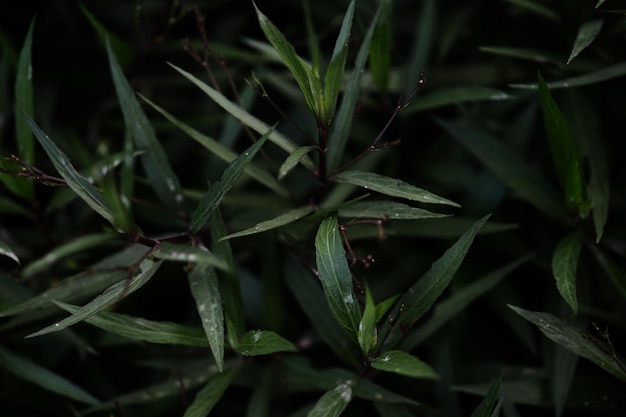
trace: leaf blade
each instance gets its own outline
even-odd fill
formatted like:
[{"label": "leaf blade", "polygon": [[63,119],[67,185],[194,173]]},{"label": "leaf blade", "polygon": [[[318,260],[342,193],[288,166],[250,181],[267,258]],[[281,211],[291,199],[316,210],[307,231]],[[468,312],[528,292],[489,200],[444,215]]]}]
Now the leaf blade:
[{"label": "leaf blade", "polygon": [[291,342],[275,333],[275,332],[263,330],[248,331],[242,336],[236,350],[241,354],[245,356],[253,356],[266,355],[278,352],[294,352],[298,350]]},{"label": "leaf blade", "polygon": [[397,350],[392,350],[379,355],[370,363],[373,368],[415,378],[423,378],[436,379],[438,374],[428,365],[416,357],[409,354],[403,351]]},{"label": "leaf blade", "polygon": [[562,297],[576,314],[578,311],[578,302],[576,292],[576,271],[583,239],[581,234],[577,232],[572,232],[562,239],[558,244],[553,255],[551,265],[553,275],[556,281],[557,288]]},{"label": "leaf blade", "polygon": [[315,210],[310,205],[305,207],[301,207],[289,210],[274,218],[266,221],[261,222],[250,228],[224,236],[222,240],[230,239],[264,232],[292,223],[306,216]]}]

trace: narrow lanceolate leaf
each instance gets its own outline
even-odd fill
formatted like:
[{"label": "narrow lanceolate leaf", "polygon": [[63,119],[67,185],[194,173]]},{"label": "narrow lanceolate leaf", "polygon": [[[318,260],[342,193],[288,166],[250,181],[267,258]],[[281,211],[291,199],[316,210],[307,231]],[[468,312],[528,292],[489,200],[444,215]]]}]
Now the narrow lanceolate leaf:
[{"label": "narrow lanceolate leaf", "polygon": [[375,358],[371,363],[371,366],[376,369],[399,374],[415,378],[437,378],[437,374],[430,366],[419,359],[403,351],[393,350],[384,353]]},{"label": "narrow lanceolate leaf", "polygon": [[0,366],[14,375],[19,378],[30,382],[42,388],[79,402],[90,405],[98,405],[100,401],[79,387],[58,374],[53,373],[47,369],[41,366],[36,364],[25,358],[17,355],[1,346],[0,347]]},{"label": "narrow lanceolate leaf", "polygon": [[[86,319],[85,322],[111,333],[117,334],[132,339],[145,341],[151,343],[200,347],[207,347],[209,346],[206,336],[201,330],[196,327],[184,326],[177,323],[167,322],[159,322],[112,312],[102,311]],[[73,314],[79,311],[81,307],[59,302],[55,302],[56,305],[68,312]]]},{"label": "narrow lanceolate leaf", "polygon": [[390,10],[391,2],[387,2],[387,11],[375,31],[372,39],[369,58],[369,64],[373,79],[379,93],[386,94],[389,81],[389,75],[391,64],[392,38],[392,22]]},{"label": "narrow lanceolate leaf", "polygon": [[355,382],[352,380],[348,380],[338,385],[332,390],[325,393],[318,401],[313,408],[307,415],[307,417],[336,417],[340,416],[352,399],[354,394],[353,389]]},{"label": "narrow lanceolate leaf", "polygon": [[119,64],[110,44],[107,42],[107,50],[112,75],[119,102],[124,118],[127,130],[132,134],[137,150],[142,151],[141,161],[150,183],[160,200],[174,208],[180,206],[183,201],[182,189],[178,179],[172,168],[151,124],[142,109]]},{"label": "narrow lanceolate leaf", "polygon": [[339,230],[336,216],[330,216],[321,223],[315,239],[316,261],[319,278],[322,284],[327,301],[335,318],[343,329],[356,341],[358,333],[358,327],[361,317],[360,310],[353,289],[352,275],[347,261],[342,239]]},{"label": "narrow lanceolate leaf", "polygon": [[107,41],[109,42],[113,51],[114,51],[117,58],[120,62],[122,67],[126,67],[131,63],[133,56],[133,48],[109,30],[99,21],[95,17],[81,2],[77,4],[87,19],[94,30],[102,46],[106,48]]},{"label": "narrow lanceolate leaf", "polygon": [[458,87],[438,90],[426,95],[418,95],[413,99],[411,103],[403,112],[404,117],[408,114],[432,109],[466,102],[496,100],[508,100],[511,96],[500,90],[482,86],[467,86],[465,87]]},{"label": "narrow lanceolate leaf", "polygon": [[[139,94],[142,99],[172,123],[220,159],[228,163],[230,163],[238,157],[238,154],[212,138],[201,133],[182,122],[147,98]],[[253,164],[249,164],[246,168],[244,172],[254,180],[264,185],[283,196],[289,196],[289,191],[276,180],[270,173]]]},{"label": "narrow lanceolate leaf", "polygon": [[229,265],[224,260],[207,250],[187,245],[167,243],[161,243],[158,250],[154,251],[152,255],[156,258],[166,260],[189,263],[197,263],[206,264],[220,269],[225,271],[229,271]]},{"label": "narrow lanceolate leaf", "polygon": [[139,266],[140,271],[136,276],[129,280],[124,280],[113,285],[106,290],[100,295],[84,306],[78,311],[72,315],[60,321],[31,334],[25,337],[35,337],[62,330],[72,325],[84,320],[105,309],[118,301],[122,298],[132,293],[147,283],[150,278],[154,275],[161,265],[161,261],[155,262],[149,259],[145,259]]},{"label": "narrow lanceolate leaf", "polygon": [[368,59],[372,39],[384,6],[384,2],[382,2],[377,11],[369,23],[369,27],[362,42],[349,79],[346,84],[339,109],[333,120],[328,142],[328,167],[329,173],[333,172],[339,165],[351,130],[352,122],[361,90],[361,78]]},{"label": "narrow lanceolate leaf", "polygon": [[206,417],[217,403],[232,382],[238,370],[238,367],[234,367],[221,374],[220,374],[208,381],[206,385],[197,393],[193,401],[184,413],[183,417]]},{"label": "narrow lanceolate leaf", "polygon": [[414,207],[404,204],[391,201],[360,201],[339,210],[339,217],[356,218],[385,219],[392,220],[412,220],[432,218],[439,218],[446,217],[449,215],[443,214],[435,213],[419,208]]},{"label": "narrow lanceolate leaf", "polygon": [[376,326],[377,320],[377,314],[376,307],[370,290],[366,283],[365,287],[366,303],[362,318],[359,324],[358,333],[358,342],[364,356],[369,356],[370,351],[374,349],[377,343],[377,330]]},{"label": "narrow lanceolate leaf", "polygon": [[114,224],[114,217],[108,206],[102,193],[73,167],[69,159],[54,143],[37,125],[30,117],[24,115],[27,123],[46,152],[55,167],[71,189],[96,212],[112,224]]},{"label": "narrow lanceolate leaf", "polygon": [[585,49],[591,44],[599,33],[601,29],[603,24],[603,20],[594,20],[583,23],[580,27],[570,55],[567,61],[567,65],[568,64]]},{"label": "narrow lanceolate leaf", "polygon": [[[267,134],[270,130],[269,140],[290,154],[299,147],[296,144],[284,135],[276,131],[271,131],[272,127],[258,119],[239,106],[229,100],[219,92],[189,73],[171,64],[168,64],[186,78],[196,85],[220,106],[234,117],[255,131],[260,134]],[[310,170],[314,170],[317,168],[311,159],[305,156],[301,159],[301,163]]]},{"label": "narrow lanceolate leaf", "polygon": [[544,117],[544,122],[557,174],[565,194],[565,203],[568,208],[583,217],[587,215],[589,208],[589,204],[586,199],[584,181],[577,146],[566,120],[554,99],[552,97],[540,73],[538,73],[539,94]]},{"label": "narrow lanceolate leaf", "polygon": [[[558,81],[550,82],[545,85],[551,90],[563,88],[571,88],[593,84],[605,81],[626,75],[626,62],[615,64],[587,74]],[[537,83],[530,83],[528,84],[510,84],[510,87],[515,88],[536,90],[538,87]]]},{"label": "narrow lanceolate leaf", "polygon": [[501,375],[493,383],[490,388],[485,397],[473,412],[470,417],[492,417],[494,409],[496,408],[496,404],[500,395],[500,387],[502,383],[503,378],[503,374],[499,374]]},{"label": "narrow lanceolate leaf", "polygon": [[[35,156],[33,135],[27,123],[21,114],[24,113],[30,117],[34,117],[34,99],[32,75],[33,72],[31,58],[33,32],[35,20],[33,19],[31,23],[18,60],[15,87],[15,106],[14,110],[15,118],[15,133],[18,151],[20,157],[31,165],[35,164]],[[23,178],[16,178],[12,182],[17,184],[18,194],[23,197],[32,198],[33,194],[33,182]]]},{"label": "narrow lanceolate leaf", "polygon": [[518,314],[538,327],[544,335],[556,343],[573,352],[593,362],[600,367],[622,381],[626,381],[626,372],[624,369],[624,360],[612,355],[610,348],[604,345],[604,342],[598,340],[594,337],[583,332],[578,328],[559,318],[547,313],[529,311],[510,305],[508,306]]},{"label": "narrow lanceolate leaf", "polygon": [[390,196],[403,198],[424,203],[449,205],[456,207],[460,207],[457,203],[434,194],[430,192],[411,185],[403,181],[370,172],[349,170],[338,173],[332,177],[333,181],[359,186],[365,189],[375,191]]},{"label": "narrow lanceolate leaf", "polygon": [[249,331],[242,336],[236,350],[241,354],[245,356],[254,356],[265,355],[280,352],[292,352],[297,351],[297,348],[290,342],[272,331],[266,331],[256,330],[254,331]]},{"label": "narrow lanceolate leaf", "polygon": [[484,164],[506,185],[522,198],[532,204],[538,209],[551,217],[561,220],[566,215],[561,202],[558,197],[558,193],[537,171],[533,170],[521,156],[498,140],[480,131],[469,128],[457,123],[452,123],[441,120],[436,120],[449,134],[466,148],[469,152],[473,154]]},{"label": "narrow lanceolate leaf", "polygon": [[193,214],[189,230],[196,234],[206,223],[213,212],[219,205],[225,196],[235,184],[253,158],[265,142],[271,131],[268,131],[228,166],[222,174],[221,180],[211,185],[208,191],[202,199]]},{"label": "narrow lanceolate leaf", "polygon": [[457,240],[455,244],[446,251],[416,283],[411,286],[399,300],[392,316],[397,318],[399,322],[395,324],[387,340],[388,346],[394,347],[406,329],[411,326],[428,311],[448,286],[462,262],[478,232],[489,217],[489,215],[479,220]]},{"label": "narrow lanceolate leaf", "polygon": [[214,269],[205,264],[197,264],[188,275],[191,292],[196,303],[197,310],[202,322],[202,325],[208,341],[214,358],[221,373],[223,369],[224,345],[224,317],[222,303],[219,288],[218,279]]},{"label": "narrow lanceolate leaf", "polygon": [[316,97],[314,89],[310,82],[311,80],[308,73],[312,72],[311,70],[296,53],[294,48],[280,31],[258,8],[253,2],[256,12],[259,24],[267,39],[275,49],[284,65],[289,69],[299,86],[310,109],[319,115],[319,106],[321,97]]},{"label": "narrow lanceolate leaf", "polygon": [[578,311],[578,303],[576,293],[576,273],[582,242],[582,235],[578,232],[572,232],[559,242],[552,257],[552,269],[553,275],[556,281],[557,288],[563,298],[569,305],[576,314]]},{"label": "narrow lanceolate leaf", "polygon": [[308,206],[306,207],[302,207],[290,210],[270,220],[259,223],[248,229],[225,236],[223,239],[228,239],[255,234],[267,231],[292,223],[304,217],[314,211],[314,207]]},{"label": "narrow lanceolate leaf", "polygon": [[316,148],[315,146],[304,146],[296,149],[287,157],[279,169],[278,180],[282,180],[310,151]]},{"label": "narrow lanceolate leaf", "polygon": [[11,249],[8,245],[1,241],[0,242],[0,255],[8,257],[15,261],[16,263],[20,264],[19,258],[17,256]]}]

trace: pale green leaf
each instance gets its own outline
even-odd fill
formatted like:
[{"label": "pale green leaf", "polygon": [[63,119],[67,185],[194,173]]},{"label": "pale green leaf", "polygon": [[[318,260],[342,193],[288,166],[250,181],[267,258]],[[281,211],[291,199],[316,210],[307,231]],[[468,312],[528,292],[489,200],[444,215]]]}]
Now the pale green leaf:
[{"label": "pale green leaf", "polygon": [[163,148],[157,138],[154,130],[138,101],[134,92],[126,79],[108,40],[107,42],[107,50],[111,72],[119,102],[124,118],[127,130],[132,134],[137,150],[142,151],[141,161],[149,181],[155,192],[162,202],[172,207],[179,207],[183,201],[182,190],[178,179],[171,166]]},{"label": "pale green leaf", "polygon": [[124,280],[113,285],[106,290],[100,295],[84,306],[78,311],[70,316],[60,321],[28,335],[27,337],[35,337],[62,330],[72,325],[84,320],[101,311],[123,298],[134,292],[147,283],[160,267],[161,262],[155,262],[149,259],[145,259],[139,266],[140,273],[128,280]]},{"label": "pale green leaf", "polygon": [[19,378],[30,382],[44,389],[85,404],[92,405],[98,405],[100,401],[82,389],[65,378],[52,372],[44,367],[39,365],[0,346],[0,366],[14,375]]},{"label": "pale green leaf", "polygon": [[221,180],[212,185],[202,199],[193,214],[190,224],[190,231],[196,233],[205,225],[211,215],[220,204],[226,194],[230,191],[244,171],[246,167],[257,153],[263,145],[271,132],[270,130],[260,138],[236,159],[232,161],[222,174]]},{"label": "pale green leaf", "polygon": [[[169,322],[161,322],[149,320],[143,318],[130,316],[113,312],[102,311],[84,320],[86,322],[103,330],[132,339],[160,344],[177,345],[200,347],[209,347],[206,336],[199,328],[186,326],[177,323]],[[81,307],[59,302],[55,302],[56,305],[68,312],[73,314],[79,311]]]},{"label": "pale green leaf", "polygon": [[339,210],[339,217],[356,218],[387,219],[390,220],[410,220],[447,217],[449,215],[443,214],[435,213],[419,208],[414,207],[404,204],[391,201],[360,201]]},{"label": "pale green leaf", "polygon": [[612,356],[610,352],[603,346],[602,342],[583,332],[578,328],[563,320],[548,313],[528,311],[515,306],[509,305],[511,309],[524,318],[537,326],[544,335],[556,343],[573,352],[593,362],[606,371],[622,381],[626,381],[626,372],[621,364],[624,363],[623,359]]},{"label": "pale green leaf", "polygon": [[403,351],[396,350],[392,350],[379,355],[371,362],[371,366],[376,369],[399,374],[415,378],[423,378],[436,379],[437,375],[431,367],[416,357],[409,354]]},{"label": "pale green leaf", "polygon": [[329,216],[320,225],[315,239],[316,257],[316,263],[319,276],[328,303],[335,318],[343,329],[355,340],[357,339],[358,327],[361,318],[361,314],[353,288],[352,275],[347,260],[336,216]]},{"label": "pale green leaf", "polygon": [[228,239],[261,233],[270,230],[292,223],[304,217],[314,211],[314,207],[308,206],[306,207],[302,207],[290,210],[272,219],[261,222],[248,229],[225,236],[221,239]]},{"label": "pale green leaf", "polygon": [[209,265],[225,271],[229,271],[229,266],[225,261],[206,249],[182,244],[176,244],[165,242],[160,244],[158,249],[151,255],[158,259],[189,263],[197,263]]},{"label": "pale green leaf", "polygon": [[388,177],[376,173],[361,171],[355,171],[347,170],[339,173],[333,176],[331,180],[341,183],[346,183],[359,186],[365,189],[375,191],[390,196],[403,198],[424,203],[450,205],[456,207],[460,207],[457,203],[436,195],[430,192],[411,185],[401,180]]},{"label": "pale green leaf", "polygon": [[317,148],[314,146],[304,146],[296,149],[287,157],[279,169],[278,180],[282,180],[302,159],[305,156],[312,150]]},{"label": "pale green leaf", "polygon": [[292,343],[280,336],[274,332],[270,331],[255,330],[247,332],[241,337],[239,344],[236,349],[239,353],[245,356],[254,356],[265,355],[280,352],[294,352],[298,350]]},{"label": "pale green leaf", "polygon": [[576,314],[578,311],[578,302],[576,292],[576,273],[582,242],[582,235],[577,232],[572,232],[560,241],[555,250],[552,259],[552,272],[556,282],[557,288],[562,297],[569,305]]},{"label": "pale green leaf", "polygon": [[568,58],[567,63],[568,64],[585,49],[591,44],[599,33],[603,25],[603,20],[596,20],[590,21],[583,23],[580,27],[571,52]]},{"label": "pale green leaf", "polygon": [[[233,103],[220,93],[212,88],[189,73],[169,63],[169,65],[190,81],[197,86],[225,110],[237,119],[255,131],[260,134],[267,134],[269,131],[269,140],[290,154],[298,148],[291,140],[279,132],[275,131],[271,127],[250,114],[239,106]],[[307,157],[303,157],[300,162],[311,171],[317,169],[311,159]]]},{"label": "pale green leaf", "polygon": [[224,317],[222,303],[217,276],[214,269],[206,264],[197,264],[188,275],[189,284],[203,328],[214,358],[220,372],[223,372],[224,352]]},{"label": "pale green leaf", "polygon": [[325,393],[317,402],[311,411],[307,415],[307,417],[336,417],[340,416],[352,399],[354,394],[353,392],[354,380],[348,380],[338,385],[332,390]]},{"label": "pale green leaf", "polygon": [[221,398],[226,390],[232,382],[238,370],[237,366],[222,373],[209,380],[204,387],[199,390],[193,401],[184,413],[183,417],[206,417]]},{"label": "pale green leaf", "polygon": [[0,255],[8,257],[15,261],[16,263],[20,264],[19,258],[17,256],[5,242],[0,241]]}]

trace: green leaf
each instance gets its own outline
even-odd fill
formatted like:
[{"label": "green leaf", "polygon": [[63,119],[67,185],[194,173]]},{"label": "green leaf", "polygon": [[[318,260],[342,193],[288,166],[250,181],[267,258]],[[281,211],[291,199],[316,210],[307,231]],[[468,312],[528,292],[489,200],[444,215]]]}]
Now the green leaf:
[{"label": "green leaf", "polygon": [[107,46],[107,42],[109,42],[112,50],[124,69],[129,66],[133,59],[133,49],[124,41],[109,30],[99,21],[95,17],[82,3],[77,4],[85,16],[96,33],[101,44],[105,49]]},{"label": "green leaf", "polygon": [[626,372],[621,364],[624,361],[607,353],[601,342],[572,325],[563,320],[548,313],[528,311],[515,306],[509,305],[511,309],[524,318],[537,326],[544,335],[556,343],[562,346],[568,350],[593,362],[600,367],[622,381],[626,381]]},{"label": "green leaf", "polygon": [[[269,131],[269,140],[290,154],[299,147],[291,141],[291,140],[282,134],[274,130],[268,125],[256,118],[239,106],[233,103],[220,93],[195,77],[191,74],[171,64],[168,64],[173,68],[190,81],[197,86],[220,106],[234,117],[255,131],[260,134],[267,134]],[[303,157],[300,162],[312,172],[317,168],[309,157]]]},{"label": "green leaf", "polygon": [[544,51],[533,49],[510,47],[481,46],[478,50],[485,52],[501,56],[511,57],[541,63],[550,63],[563,68],[561,61],[562,57],[556,54]]},{"label": "green leaf", "polygon": [[434,213],[420,208],[416,208],[408,205],[391,201],[360,201],[339,210],[339,217],[358,218],[385,219],[394,220],[409,220],[447,217],[448,215],[444,214]]},{"label": "green leaf", "polygon": [[124,280],[113,285],[106,290],[100,295],[84,306],[78,311],[70,316],[60,321],[28,335],[27,338],[35,337],[62,330],[87,318],[101,311],[137,290],[146,283],[154,274],[159,268],[162,262],[156,262],[146,259],[139,266],[140,273],[129,280]]},{"label": "green leaf", "polygon": [[70,188],[95,211],[109,222],[114,225],[114,217],[102,193],[97,189],[73,167],[69,159],[37,125],[31,118],[24,114],[27,123],[46,152],[48,156],[59,173],[67,183]]},{"label": "green leaf", "polygon": [[261,222],[250,228],[223,237],[222,239],[230,239],[260,233],[280,227],[294,222],[304,217],[314,211],[314,207],[308,206],[306,207],[302,207],[290,210],[270,220]]},{"label": "green leaf", "polygon": [[280,336],[274,332],[270,331],[255,330],[247,332],[243,335],[236,349],[239,353],[245,356],[254,356],[265,355],[280,352],[294,352],[298,350],[292,343]]},{"label": "green leaf", "polygon": [[586,200],[582,170],[575,140],[564,117],[557,104],[551,95],[540,73],[538,72],[539,95],[543,112],[545,125],[557,174],[565,194],[565,203],[569,209],[578,213],[581,217],[585,217],[589,210],[589,202]]},{"label": "green leaf", "polygon": [[590,21],[583,23],[580,27],[571,52],[569,57],[566,64],[568,64],[585,49],[591,44],[599,33],[603,25],[603,20],[596,20]]},{"label": "green leaf", "polygon": [[495,408],[497,407],[496,403],[500,395],[499,393],[503,378],[503,374],[500,375],[493,383],[489,389],[485,397],[472,413],[470,417],[493,417],[493,413]]},{"label": "green leaf", "polygon": [[[216,156],[225,162],[230,163],[238,157],[238,154],[212,138],[203,134],[177,119],[172,115],[145,97],[139,94],[142,99],[172,123]],[[289,191],[276,180],[273,176],[263,169],[251,163],[245,169],[244,173],[254,180],[266,186],[274,191],[278,194],[286,197],[289,196]]]},{"label": "green leaf", "polygon": [[25,358],[17,355],[1,346],[0,347],[0,366],[19,378],[26,380],[42,388],[79,402],[90,405],[98,405],[100,401],[76,385],[59,375],[51,372],[47,369],[41,366],[36,364]]},{"label": "green leaf", "polygon": [[96,233],[82,236],[72,240],[67,243],[52,250],[43,257],[32,262],[23,269],[21,276],[22,280],[28,279],[34,275],[47,269],[64,257],[89,249],[99,246],[116,238],[116,236],[109,233]]},{"label": "green leaf", "polygon": [[121,109],[125,120],[126,128],[133,136],[137,150],[142,152],[141,160],[150,184],[161,201],[171,207],[180,207],[183,201],[183,195],[179,181],[170,164],[164,150],[157,138],[154,129],[143,111],[118,62],[109,42],[107,42],[107,51],[113,80]]},{"label": "green leaf", "polygon": [[582,243],[582,235],[578,232],[572,232],[560,241],[555,250],[552,259],[552,271],[559,293],[576,314],[578,311],[578,303],[576,293],[576,271]]},{"label": "green leaf", "polygon": [[392,31],[391,26],[392,22],[391,13],[391,2],[386,2],[386,12],[384,17],[380,22],[374,33],[371,43],[369,59],[369,65],[371,73],[378,91],[382,94],[386,94],[389,81],[389,75],[391,63],[392,39]]},{"label": "green leaf", "polygon": [[315,113],[318,118],[321,116],[321,92],[316,87],[311,85],[312,78],[315,78],[310,67],[297,55],[294,48],[280,31],[258,8],[253,1],[259,24],[267,39],[275,49],[284,65],[289,69],[298,84],[301,91],[309,108]]},{"label": "green leaf", "polygon": [[417,358],[403,351],[393,350],[384,353],[375,358],[371,363],[372,367],[383,371],[395,373],[415,378],[425,378],[436,379],[437,375],[431,367]]},{"label": "green leaf", "polygon": [[190,231],[196,233],[204,226],[213,212],[220,204],[225,196],[235,184],[244,171],[245,168],[250,162],[263,145],[271,132],[272,131],[268,131],[228,166],[222,174],[221,180],[212,185],[202,199],[193,214],[190,224]]},{"label": "green leaf", "polygon": [[549,8],[540,4],[536,1],[528,0],[505,0],[508,2],[535,14],[554,21],[559,21],[560,19],[559,15]]},{"label": "green leaf", "polygon": [[339,110],[336,116],[333,120],[328,140],[328,151],[327,153],[328,173],[333,172],[341,161],[347,141],[353,125],[352,121],[354,116],[358,99],[361,97],[361,80],[367,61],[370,49],[371,42],[385,3],[381,2],[376,13],[369,23],[369,27],[364,37],[353,66],[351,74],[345,86]]},{"label": "green leaf", "polygon": [[587,246],[591,251],[599,264],[615,288],[624,300],[626,300],[626,272],[622,269],[595,245],[587,242]]},{"label": "green leaf", "polygon": [[388,346],[395,346],[406,330],[427,312],[448,286],[466,255],[477,233],[491,215],[487,215],[479,220],[456,241],[438,260],[434,262],[429,270],[409,288],[397,302],[398,306],[391,317],[397,317],[397,321],[391,331],[387,341]]},{"label": "green leaf", "polygon": [[164,242],[160,244],[158,249],[151,254],[158,259],[166,260],[189,263],[196,263],[209,265],[225,271],[229,271],[229,266],[225,261],[206,249],[180,244],[176,244]]},{"label": "green leaf", "polygon": [[317,402],[311,411],[307,415],[307,417],[339,417],[353,398],[353,389],[355,382],[352,380],[348,380],[338,385],[332,390],[325,393]]},{"label": "green leaf", "polygon": [[357,339],[359,322],[361,318],[361,313],[353,289],[352,275],[347,261],[342,239],[340,233],[336,216],[330,216],[323,220],[318,230],[315,241],[316,255],[316,263],[319,276],[327,300],[334,317],[343,329],[355,340]]},{"label": "green leaf", "polygon": [[312,150],[317,148],[314,146],[304,146],[296,149],[287,157],[279,169],[278,180],[282,180],[302,159],[308,153]]},{"label": "green leaf", "polygon": [[420,327],[405,337],[399,347],[405,351],[411,351],[418,345],[426,340],[446,323],[465,309],[468,305],[500,283],[505,277],[522,264],[529,260],[531,256],[525,256],[483,277],[455,292],[446,299],[434,306],[434,312],[431,318]]},{"label": "green leaf", "polygon": [[[33,71],[32,64],[32,43],[35,19],[33,19],[30,25],[21,51],[19,56],[15,84],[15,102],[14,106],[15,120],[15,135],[19,156],[25,161],[32,165],[35,165],[35,154],[33,134],[22,114],[24,114],[31,118],[34,117],[34,97],[32,76]],[[11,190],[23,197],[27,199],[32,199],[34,187],[32,181],[24,178],[14,178],[11,182],[18,186]]]},{"label": "green leaf", "polygon": [[223,372],[224,350],[224,316],[217,276],[214,269],[206,264],[197,264],[188,275],[188,279],[191,292],[196,303],[196,307],[202,323],[203,328],[210,346],[214,358],[220,372]]},{"label": "green leaf", "polygon": [[532,204],[538,209],[548,215],[559,220],[565,217],[563,206],[557,197],[558,193],[553,188],[537,171],[533,170],[521,156],[498,140],[480,131],[469,128],[457,123],[452,123],[437,119],[437,123],[441,126],[454,138],[486,165],[503,183],[509,187],[522,198]]},{"label": "green leaf", "polygon": [[365,308],[358,329],[358,342],[361,348],[361,350],[364,356],[368,356],[370,351],[371,351],[377,346],[377,330],[376,326],[377,322],[377,310],[370,290],[366,282],[365,287],[365,297],[366,295]]},{"label": "green leaf", "polygon": [[390,196],[404,198],[413,201],[432,204],[442,204],[456,207],[460,207],[457,203],[436,195],[430,192],[408,184],[406,182],[370,172],[348,170],[337,174],[332,177],[333,181],[355,185]]},{"label": "green leaf", "polygon": [[238,367],[234,367],[220,374],[208,381],[206,385],[197,393],[193,401],[187,409],[182,417],[206,417],[217,403],[232,382],[238,370]]},{"label": "green leaf", "polygon": [[[171,322],[159,322],[112,312],[102,311],[84,320],[85,322],[111,333],[123,336],[132,339],[145,341],[151,343],[200,347],[205,347],[209,346],[206,336],[201,330],[195,327],[185,326]],[[78,312],[81,307],[59,302],[53,302],[59,307],[68,312],[73,314]]]},{"label": "green leaf", "polygon": [[5,242],[0,241],[0,255],[8,257],[15,261],[16,263],[20,264],[19,258],[17,256]]},{"label": "green leaf", "polygon": [[438,90],[426,95],[417,95],[407,107],[402,112],[404,116],[413,113],[442,107],[450,105],[476,101],[491,100],[507,100],[512,97],[505,92],[493,88],[481,86],[466,86]]},{"label": "green leaf", "polygon": [[[569,78],[564,80],[546,83],[547,88],[551,90],[566,88],[571,88],[594,84],[616,78],[626,75],[626,62],[622,62],[614,65],[604,67],[601,69],[590,73],[575,77]],[[513,88],[536,90],[538,88],[537,83],[520,84],[516,83],[508,85]]]}]

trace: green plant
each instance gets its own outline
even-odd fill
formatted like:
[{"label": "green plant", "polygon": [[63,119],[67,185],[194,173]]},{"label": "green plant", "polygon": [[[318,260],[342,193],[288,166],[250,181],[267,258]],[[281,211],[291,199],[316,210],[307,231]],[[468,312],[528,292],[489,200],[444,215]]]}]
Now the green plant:
[{"label": "green plant", "polygon": [[[304,2],[309,62],[256,4],[247,4],[267,42],[247,39],[247,51],[215,50],[199,10],[178,16],[195,16],[200,40],[183,42],[184,50],[206,70],[198,75],[169,63],[168,87],[177,86],[178,101],[145,89],[137,95],[125,71],[133,60],[133,48],[110,32],[84,5],[79,8],[103,44],[120,114],[98,117],[110,139],[101,141],[95,156],[81,141],[37,122],[31,76],[34,20],[16,63],[15,154],[2,159],[3,211],[26,219],[3,227],[0,251],[5,256],[1,312],[7,343],[0,348],[0,365],[24,387],[36,387],[32,395],[11,391],[7,411],[36,416],[43,406],[27,403],[35,396],[54,403],[49,415],[111,415],[170,415],[327,416],[377,414],[385,417],[440,414],[481,416],[520,415],[516,407],[547,405],[542,396],[523,396],[516,386],[549,393],[557,415],[570,406],[568,394],[578,380],[592,392],[618,392],[626,374],[617,343],[597,321],[619,328],[624,312],[624,276],[609,249],[619,247],[624,234],[607,226],[609,207],[609,166],[592,114],[588,96],[573,88],[562,111],[556,88],[597,83],[624,74],[623,65],[592,61],[578,67],[521,68],[503,60],[492,65],[516,69],[509,78],[538,80],[527,85],[508,78],[505,93],[488,71],[476,71],[472,83],[435,88],[445,81],[446,57],[455,43],[463,44],[457,24],[433,26],[441,7],[433,0],[422,3],[408,64],[396,61],[410,25],[390,0],[369,9],[352,0],[324,39],[314,28],[315,7]],[[557,344],[540,350],[547,370],[529,366],[527,354],[509,357],[496,344],[538,350],[529,321]],[[566,64],[574,63],[602,32],[602,23],[584,22]],[[546,60],[537,51],[490,45],[481,49],[496,57]],[[511,2],[509,7],[540,19],[561,19],[558,13],[531,2]],[[578,355],[599,365],[585,373],[601,381],[593,389],[575,372]],[[479,14],[479,5],[466,5],[451,15],[460,24]],[[552,275],[556,283],[518,285],[514,278]],[[560,83],[545,83],[542,73],[558,79],[561,70],[586,74]],[[253,72],[226,65],[222,52],[249,63]],[[428,61],[436,32],[443,38],[438,50],[440,66]],[[202,114],[203,120],[182,121],[174,107]],[[594,11],[581,4],[562,7],[562,15]],[[617,292],[592,279],[598,271],[607,275]],[[52,231],[40,247],[39,217]],[[82,358],[81,373],[68,372],[67,362]],[[479,159],[488,170],[468,158],[465,149]],[[624,33],[623,25],[615,24],[612,34]],[[216,140],[196,123],[220,135]],[[603,308],[598,300],[610,300],[612,308]],[[591,333],[580,326],[593,319]],[[216,62],[221,64],[219,75],[210,66]],[[251,103],[256,93],[264,105]],[[553,184],[562,186],[561,199]]]}]

